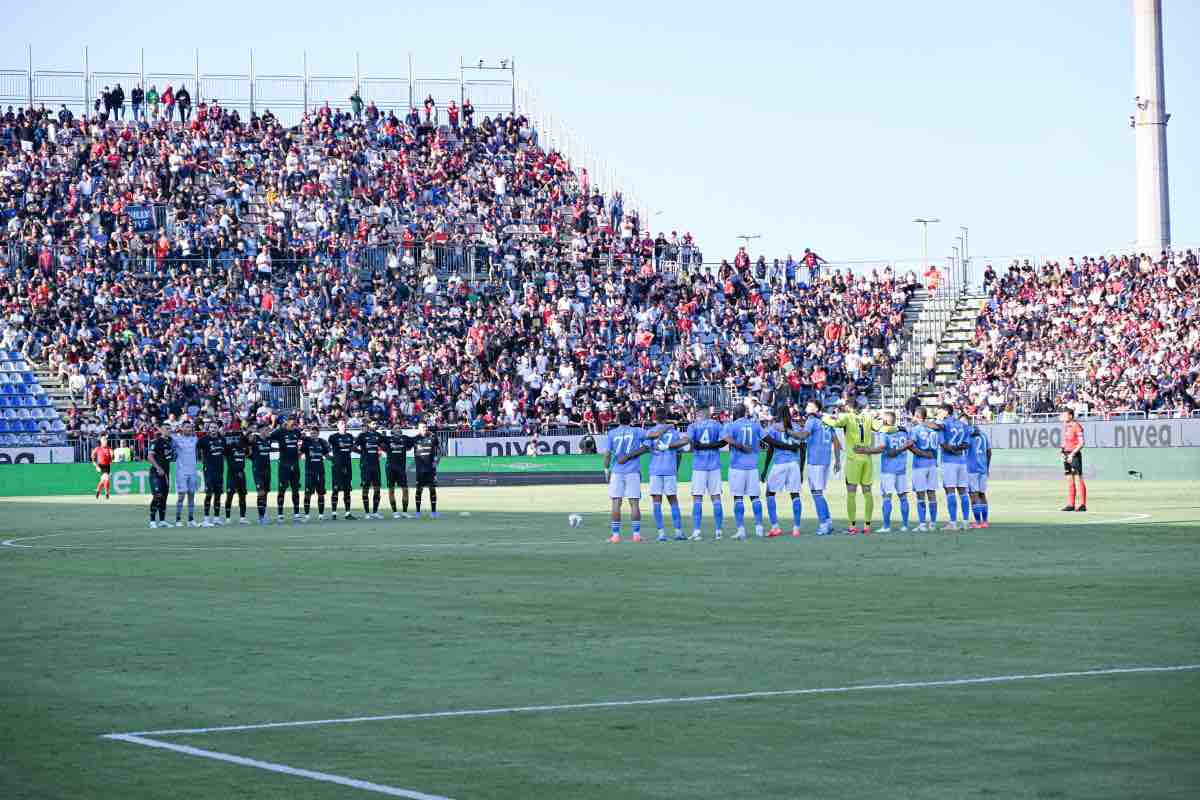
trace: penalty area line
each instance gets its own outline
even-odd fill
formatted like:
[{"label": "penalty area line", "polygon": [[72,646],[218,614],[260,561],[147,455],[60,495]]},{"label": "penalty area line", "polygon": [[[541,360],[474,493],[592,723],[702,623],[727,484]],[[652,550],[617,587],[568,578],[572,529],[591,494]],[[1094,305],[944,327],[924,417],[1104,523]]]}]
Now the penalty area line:
[{"label": "penalty area line", "polygon": [[318,781],[410,800],[451,800],[446,797],[413,790],[390,786],[334,774],[293,767],[283,764],[258,760],[221,752],[192,747],[131,734],[110,734],[102,738],[153,748],[166,750],[186,755],[249,767],[271,772]]},{"label": "penalty area line", "polygon": [[870,691],[943,688],[1034,681],[1158,673],[1180,673],[1200,670],[1200,664],[1122,667],[1056,672],[1016,674],[936,680],[854,684],[844,686],[771,690],[688,696],[470,709],[337,718],[134,732],[122,734],[107,734],[108,738],[191,735],[388,721],[400,721],[505,715],[523,713],[537,713],[652,706],[695,704],[770,698],[839,694]]}]

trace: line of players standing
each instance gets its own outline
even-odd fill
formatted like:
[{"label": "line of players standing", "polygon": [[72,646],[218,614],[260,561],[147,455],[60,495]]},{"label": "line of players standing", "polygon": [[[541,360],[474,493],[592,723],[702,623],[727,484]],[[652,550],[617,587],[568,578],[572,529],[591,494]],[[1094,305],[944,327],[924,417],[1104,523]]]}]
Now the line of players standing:
[{"label": "line of players standing", "polygon": [[[442,454],[438,437],[422,421],[415,435],[380,431],[371,418],[357,435],[348,434],[345,421],[339,422],[337,432],[323,440],[315,428],[303,429],[294,417],[277,428],[265,424],[247,432],[235,421],[223,430],[219,423],[211,423],[206,434],[198,436],[187,422],[175,430],[161,427],[149,447],[151,493],[150,528],[171,526],[165,517],[171,465],[176,465],[175,487],[177,494],[175,526],[183,527],[182,509],[186,498],[189,527],[214,527],[231,522],[233,501],[237,497],[240,523],[248,525],[246,463],[249,459],[257,496],[258,525],[268,524],[268,499],[271,492],[273,455],[277,455],[276,522],[283,523],[286,496],[290,491],[293,522],[309,522],[315,495],[318,521],[325,520],[326,486],[326,462],[331,463],[331,519],[337,519],[340,499],[346,520],[355,520],[351,507],[354,456],[358,455],[363,518],[383,520],[379,511],[382,477],[386,477],[389,499],[394,519],[420,517],[424,491],[429,493],[430,518],[437,518],[437,466]],[[412,452],[416,478],[415,514],[409,514],[407,455]],[[203,522],[195,522],[195,500],[201,468],[204,478]],[[303,514],[300,501],[302,468],[304,475]],[[221,495],[225,495],[224,519],[221,515]],[[396,496],[396,488],[402,490],[399,508]]]},{"label": "line of players standing", "polygon": [[[733,421],[723,424],[711,418],[708,408],[698,408],[690,425],[682,433],[669,419],[665,408],[657,409],[654,425],[646,429],[632,426],[632,415],[626,410],[618,415],[618,426],[606,434],[605,463],[612,509],[610,541],[621,542],[621,505],[628,501],[634,541],[641,541],[641,455],[652,454],[648,472],[658,541],[667,541],[662,500],[667,497],[677,540],[701,540],[704,496],[711,498],[716,540],[721,539],[724,515],[720,449],[730,447],[728,486],[734,499],[735,539],[745,540],[745,498],[749,498],[758,537],[781,536],[775,494],[786,492],[791,498],[793,517],[792,536],[800,536],[801,494],[805,473],[818,520],[817,536],[832,533],[832,517],[824,493],[831,475],[840,471],[843,447],[834,430],[841,427],[846,437],[846,468],[848,533],[857,534],[855,494],[861,491],[865,502],[864,533],[870,533],[873,505],[874,455],[882,455],[883,533],[892,531],[893,496],[898,497],[902,532],[910,529],[909,491],[915,491],[918,516],[916,531],[934,530],[938,520],[938,465],[950,519],[945,530],[966,530],[968,514],[974,517],[972,528],[988,528],[987,482],[991,458],[991,444],[983,430],[957,417],[950,406],[939,407],[935,423],[921,407],[913,417],[911,430],[897,424],[895,412],[885,411],[879,417],[858,409],[857,397],[847,396],[841,416],[824,415],[820,401],[809,400],[802,422],[794,422],[792,408],[783,405],[773,416],[762,409],[762,424],[741,405],[735,407]],[[683,533],[678,494],[679,451],[686,446],[693,452],[691,488],[693,532],[690,538]],[[769,452],[760,479],[765,482],[770,533],[764,533],[758,454],[764,445]],[[911,456],[912,481],[908,473]]]}]

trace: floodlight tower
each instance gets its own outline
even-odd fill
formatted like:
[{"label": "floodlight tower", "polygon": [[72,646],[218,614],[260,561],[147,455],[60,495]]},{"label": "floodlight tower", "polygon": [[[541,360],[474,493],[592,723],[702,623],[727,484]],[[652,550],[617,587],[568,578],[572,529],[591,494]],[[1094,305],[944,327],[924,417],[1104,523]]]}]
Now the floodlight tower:
[{"label": "floodlight tower", "polygon": [[1135,48],[1135,79],[1137,92],[1135,113],[1131,116],[1131,125],[1135,131],[1136,161],[1136,227],[1138,251],[1157,257],[1159,252],[1170,248],[1170,230],[1166,128],[1169,117],[1165,109],[1161,0],[1133,0]]}]

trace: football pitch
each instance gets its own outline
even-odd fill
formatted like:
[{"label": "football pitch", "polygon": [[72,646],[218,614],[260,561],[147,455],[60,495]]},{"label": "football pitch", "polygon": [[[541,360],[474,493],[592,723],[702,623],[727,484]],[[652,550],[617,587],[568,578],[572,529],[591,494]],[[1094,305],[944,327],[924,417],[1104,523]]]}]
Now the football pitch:
[{"label": "football pitch", "polygon": [[[713,542],[711,508],[705,503],[705,542],[655,544],[648,499],[643,500],[646,542],[609,544],[604,486],[442,489],[440,520],[398,521],[370,521],[148,530],[145,497],[0,500],[0,798],[74,798],[476,798],[1193,798],[1200,789],[1200,482],[1091,481],[1088,514],[1063,514],[1060,482],[995,483],[989,530],[815,538],[811,500],[804,497],[804,537],[735,542],[728,498],[725,541]],[[836,525],[845,528],[843,493],[829,492]],[[569,512],[584,513],[583,527],[567,527]],[[780,504],[785,531],[791,520],[787,499]]]}]

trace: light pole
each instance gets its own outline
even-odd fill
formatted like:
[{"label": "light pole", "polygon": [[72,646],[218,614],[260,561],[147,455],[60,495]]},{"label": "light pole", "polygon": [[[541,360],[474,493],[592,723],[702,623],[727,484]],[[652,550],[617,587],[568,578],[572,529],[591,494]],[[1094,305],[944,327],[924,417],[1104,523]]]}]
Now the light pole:
[{"label": "light pole", "polygon": [[963,244],[963,273],[962,277],[963,283],[963,291],[966,292],[967,287],[969,280],[970,263],[969,248],[969,232],[967,226],[960,226],[961,236]]},{"label": "light pole", "polygon": [[751,235],[738,235],[736,238],[743,240],[744,244],[743,246],[747,249],[747,255],[749,256],[748,248],[749,248],[750,241],[761,238],[761,234],[755,234]]},{"label": "light pole", "polygon": [[912,221],[922,225],[923,257],[923,270],[928,270],[928,225],[941,222],[939,218],[916,218]]}]

